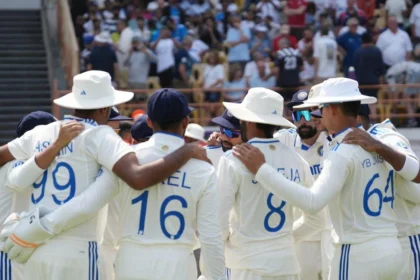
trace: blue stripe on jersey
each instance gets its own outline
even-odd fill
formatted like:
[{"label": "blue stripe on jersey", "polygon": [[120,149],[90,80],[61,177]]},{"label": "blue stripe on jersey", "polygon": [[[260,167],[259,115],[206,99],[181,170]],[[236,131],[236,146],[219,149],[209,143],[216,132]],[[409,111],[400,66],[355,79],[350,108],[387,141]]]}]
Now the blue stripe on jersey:
[{"label": "blue stripe on jersey", "polygon": [[417,249],[414,243],[414,240],[415,236],[409,236],[410,246],[413,254],[414,268],[414,280],[418,280],[418,261],[417,257],[418,253],[418,247]]},{"label": "blue stripe on jersey", "polygon": [[[413,237],[412,235],[413,242],[416,252],[415,256],[414,254],[415,261],[417,261],[417,270],[419,270],[420,264],[420,252],[419,243],[417,239],[417,237],[415,234]],[[419,271],[417,272],[418,276],[416,277],[419,277],[420,275],[419,276]]]},{"label": "blue stripe on jersey", "polygon": [[94,242],[95,252],[94,250],[95,254],[95,280],[99,280],[99,276],[98,261],[98,247],[97,242]]},{"label": "blue stripe on jersey", "polygon": [[4,275],[3,270],[5,270],[5,268],[3,264],[3,254],[5,253],[1,252],[0,253],[0,280],[6,280],[4,276],[2,275]]},{"label": "blue stripe on jersey", "polygon": [[0,280],[12,280],[12,271],[11,260],[9,260],[7,254],[3,252],[0,252]]},{"label": "blue stripe on jersey", "polygon": [[352,246],[350,244],[344,245],[346,244],[343,244],[341,250],[340,264],[339,271],[339,280],[348,280],[349,261],[350,246]]},{"label": "blue stripe on jersey", "polygon": [[226,275],[226,279],[229,280],[230,280],[231,271],[230,268],[226,268],[225,273]]},{"label": "blue stripe on jersey", "polygon": [[89,242],[89,280],[99,280],[98,260],[98,252],[97,243],[95,242]]},{"label": "blue stripe on jersey", "polygon": [[92,280],[92,273],[91,275],[92,267],[92,260],[91,262],[92,258],[91,247],[91,242],[89,242],[88,245],[89,262],[89,268],[88,272],[89,274],[88,279],[91,280]]},{"label": "blue stripe on jersey", "polygon": [[12,280],[12,268],[11,261],[9,258],[8,263],[9,272],[8,275],[8,280]]},{"label": "blue stripe on jersey", "polygon": [[342,269],[343,267],[344,250],[344,245],[342,245],[341,250],[340,264],[339,269],[339,280],[343,280],[342,271],[344,270]]},{"label": "blue stripe on jersey", "polygon": [[350,249],[351,245],[349,244],[347,248],[347,252],[346,267],[346,274],[345,272],[346,277],[345,280],[348,280],[349,279],[348,275],[349,273],[349,257]]},{"label": "blue stripe on jersey", "polygon": [[257,140],[255,141],[249,141],[248,144],[265,144],[274,143],[278,143],[281,141],[277,140],[269,140],[265,141],[261,140]]},{"label": "blue stripe on jersey", "polygon": [[218,149],[222,147],[220,146],[207,146],[204,148],[209,149]]}]

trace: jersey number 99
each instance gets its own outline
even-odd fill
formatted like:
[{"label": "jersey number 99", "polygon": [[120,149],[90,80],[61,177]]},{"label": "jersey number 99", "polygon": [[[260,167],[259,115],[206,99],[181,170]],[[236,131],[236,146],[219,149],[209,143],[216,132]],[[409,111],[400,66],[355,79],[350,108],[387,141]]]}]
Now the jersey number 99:
[{"label": "jersey number 99", "polygon": [[[381,189],[373,187],[374,181],[380,177],[378,173],[374,174],[372,178],[368,182],[364,192],[363,201],[363,208],[366,213],[370,216],[376,217],[380,215],[382,209],[383,203],[390,203],[391,208],[393,208],[394,204],[394,171],[390,169],[388,176],[386,185],[384,191],[384,195],[381,190]],[[378,206],[378,210],[369,208],[369,200],[375,198],[379,201]],[[387,196],[388,191],[390,191],[392,195]]]},{"label": "jersey number 99", "polygon": [[[281,230],[281,229],[284,225],[286,220],[286,216],[284,212],[282,210],[283,208],[286,204],[285,200],[281,202],[280,206],[276,207],[272,204],[272,199],[274,195],[270,193],[267,198],[267,205],[270,211],[266,214],[264,221],[264,228],[269,232],[277,232]],[[279,215],[280,221],[278,225],[274,227],[270,227],[269,221],[270,217],[275,214]]]},{"label": "jersey number 99", "polygon": [[[67,198],[63,200],[59,200],[55,194],[52,195],[53,200],[57,205],[61,205],[66,203],[74,197],[76,189],[76,184],[74,171],[70,165],[64,162],[61,162],[56,165],[56,168],[52,171],[52,175],[53,185],[56,190],[62,191],[69,190],[69,194]],[[45,189],[48,177],[48,168],[44,173],[39,183],[34,183],[33,185],[34,189],[40,189],[41,191],[38,197],[36,199],[33,192],[31,196],[31,200],[33,204],[37,204],[44,198],[45,194]],[[68,173],[68,181],[64,184],[60,184],[57,179],[57,172],[61,170],[66,169]]]},{"label": "jersey number 99", "polygon": [[[187,208],[187,201],[182,197],[178,195],[171,195],[166,198],[162,203],[160,210],[160,225],[162,232],[166,237],[170,239],[175,240],[179,239],[182,235],[184,231],[185,227],[185,219],[183,215],[179,212],[175,211],[170,211],[166,212],[166,208],[170,202],[174,201],[178,201],[183,209]],[[142,194],[132,200],[132,205],[139,203],[141,203],[140,212],[139,225],[138,234],[143,235],[145,230],[145,224],[147,207],[148,197],[149,191],[144,191]],[[174,234],[169,233],[166,227],[165,220],[170,217],[174,217],[178,219],[180,225],[178,231]]]}]

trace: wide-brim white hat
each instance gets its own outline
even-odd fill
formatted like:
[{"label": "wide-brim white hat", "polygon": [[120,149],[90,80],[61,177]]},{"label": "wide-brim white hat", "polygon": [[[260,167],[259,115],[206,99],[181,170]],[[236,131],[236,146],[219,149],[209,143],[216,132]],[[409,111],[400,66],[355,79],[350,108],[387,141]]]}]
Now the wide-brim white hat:
[{"label": "wide-brim white hat", "polygon": [[[310,91],[309,92],[307,100],[303,101],[311,100],[314,98],[315,98],[319,97],[322,85],[322,82],[311,87]],[[307,109],[315,107],[319,107],[317,106],[319,105],[307,103],[304,103],[299,105],[293,106],[293,109]]]},{"label": "wide-brim white hat", "polygon": [[125,103],[131,100],[134,96],[134,92],[119,91],[114,89],[112,85],[111,78],[109,74],[105,72],[92,70],[76,75],[73,80],[73,87],[71,92],[59,98],[54,100],[54,103],[65,108],[87,110],[105,108]]},{"label": "wide-brim white hat", "polygon": [[249,89],[249,90],[243,101],[239,104],[237,103],[223,102],[223,104],[231,113],[234,116],[239,120],[257,123],[268,124],[277,126],[295,128],[295,125],[283,117],[284,101],[283,97],[278,93],[266,88],[257,87]]},{"label": "wide-brim white hat", "polygon": [[204,140],[205,131],[203,127],[197,124],[192,123],[188,125],[184,134],[184,136],[194,139],[204,142],[206,142],[205,138]]},{"label": "wide-brim white hat", "polygon": [[308,98],[309,99],[303,102],[308,105],[312,104],[316,106],[318,105],[332,103],[343,103],[348,102],[359,101],[363,104],[372,104],[377,102],[377,99],[374,97],[362,95],[358,87],[358,82],[354,80],[346,78],[330,78],[322,83],[320,93],[318,97]]}]

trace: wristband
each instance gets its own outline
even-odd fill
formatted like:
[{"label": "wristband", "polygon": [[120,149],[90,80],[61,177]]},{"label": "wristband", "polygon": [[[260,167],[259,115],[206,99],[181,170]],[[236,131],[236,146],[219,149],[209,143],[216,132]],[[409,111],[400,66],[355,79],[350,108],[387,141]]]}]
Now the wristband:
[{"label": "wristband", "polygon": [[406,155],[406,159],[404,165],[402,169],[396,172],[401,176],[401,177],[408,181],[410,181],[414,180],[419,172],[420,163],[414,158],[410,156]]}]

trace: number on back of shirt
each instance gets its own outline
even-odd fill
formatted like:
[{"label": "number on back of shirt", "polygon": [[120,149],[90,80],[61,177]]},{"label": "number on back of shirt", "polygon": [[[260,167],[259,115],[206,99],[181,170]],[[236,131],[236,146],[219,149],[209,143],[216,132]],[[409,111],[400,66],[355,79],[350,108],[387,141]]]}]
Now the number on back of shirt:
[{"label": "number on back of shirt", "polygon": [[[277,232],[281,230],[284,225],[286,220],[286,216],[284,212],[283,211],[284,206],[286,205],[286,201],[281,201],[279,206],[277,206],[273,205],[273,199],[274,195],[270,192],[267,198],[267,206],[269,210],[264,219],[264,228],[269,232]],[[273,221],[278,221],[278,223],[277,223]]]},{"label": "number on back of shirt", "polygon": [[375,173],[372,177],[368,182],[365,188],[363,199],[363,208],[366,213],[370,216],[376,217],[381,215],[382,208],[384,203],[390,203],[390,206],[393,210],[394,204],[394,171],[390,170],[388,175],[386,184],[383,193],[381,189],[384,186],[375,185],[375,180],[380,177],[378,173]]},{"label": "number on back of shirt", "polygon": [[[182,197],[178,195],[171,195],[166,198],[162,203],[160,210],[159,220],[161,229],[163,234],[168,238],[174,240],[179,239],[182,235],[185,229],[185,219],[181,212],[175,211],[166,211],[167,206],[170,204],[180,205],[180,207],[186,209],[188,206],[187,201]],[[145,232],[146,228],[145,229],[147,207],[149,191],[144,191],[142,194],[132,200],[132,206],[140,202],[140,212],[138,234],[142,236]],[[166,220],[171,217],[175,218],[179,223],[179,228],[176,230],[172,229],[170,231],[167,227]]]},{"label": "number on back of shirt", "polygon": [[[74,196],[76,191],[76,182],[75,175],[74,171],[70,165],[64,162],[59,162],[56,166],[52,172],[52,176],[53,184],[54,188],[59,191],[64,191],[68,190],[68,196],[64,199],[60,201],[59,193],[51,195],[55,204],[60,205],[64,204],[71,200]],[[33,184],[34,190],[31,196],[31,201],[33,204],[37,204],[41,202],[45,195],[45,190],[48,178],[49,173],[47,168],[44,172],[39,182],[36,182]],[[36,198],[35,194],[35,190],[40,190],[39,194]],[[64,177],[65,179],[61,179]]]},{"label": "number on back of shirt", "polygon": [[285,62],[284,67],[285,70],[295,70],[297,67],[297,57],[295,56],[286,56],[284,59]]}]

